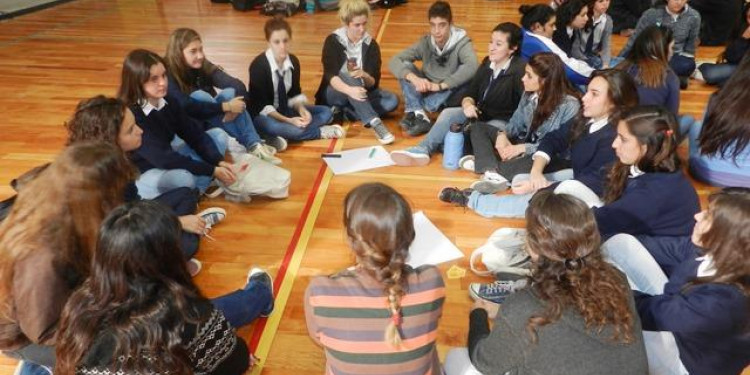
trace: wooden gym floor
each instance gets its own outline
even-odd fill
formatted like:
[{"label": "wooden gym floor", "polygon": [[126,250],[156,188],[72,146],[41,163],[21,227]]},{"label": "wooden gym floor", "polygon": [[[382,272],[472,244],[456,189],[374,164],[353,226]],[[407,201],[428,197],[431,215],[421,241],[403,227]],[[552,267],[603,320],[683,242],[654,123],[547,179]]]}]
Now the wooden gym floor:
[{"label": "wooden gym floor", "polygon": [[[353,264],[341,226],[343,196],[352,188],[364,182],[379,181],[392,185],[406,196],[416,211],[422,210],[466,255],[485,242],[490,233],[502,226],[523,227],[523,220],[487,220],[461,208],[450,207],[435,199],[440,188],[447,185],[466,187],[475,177],[469,172],[443,170],[438,155],[428,167],[406,169],[390,167],[355,174],[333,177],[321,161],[319,153],[378,144],[371,132],[356,124],[349,124],[347,138],[336,141],[320,140],[291,145],[281,156],[293,176],[289,199],[278,201],[259,198],[248,204],[233,204],[220,199],[204,200],[200,207],[219,206],[226,209],[229,217],[211,233],[216,242],[204,241],[197,256],[205,266],[195,280],[207,297],[213,297],[242,286],[248,269],[254,265],[267,268],[275,278],[276,309],[270,318],[239,330],[242,337],[251,342],[261,362],[255,373],[274,374],[313,374],[323,372],[324,354],[306,335],[302,296],[311,276],[329,274]],[[0,23],[0,85],[7,91],[0,99],[1,126],[0,149],[0,200],[13,194],[8,181],[32,167],[52,160],[63,146],[66,135],[63,125],[79,100],[99,94],[114,95],[118,87],[122,59],[133,48],[146,48],[164,54],[169,33],[177,27],[194,27],[203,37],[206,56],[246,83],[248,63],[266,48],[262,28],[267,18],[255,12],[236,12],[227,4],[214,4],[207,0],[79,0]],[[427,32],[426,11],[432,0],[412,0],[406,5],[390,10],[374,10],[368,30],[380,43],[383,55],[383,87],[399,92],[397,82],[387,69],[389,58]],[[305,93],[312,99],[322,74],[320,55],[323,39],[340,24],[335,12],[318,12],[313,15],[301,13],[290,18],[294,33],[293,51],[302,62],[302,85]],[[454,0],[454,22],[468,30],[480,58],[485,55],[490,30],[500,21],[518,22],[517,8],[523,1]],[[481,280],[468,272],[465,278],[445,280],[448,292],[438,341],[441,356],[451,347],[465,345],[470,300],[467,294],[468,283]],[[712,88],[691,81],[690,89],[682,93],[682,112],[700,116]],[[420,141],[403,134],[397,124],[401,109],[385,120],[397,139],[387,150],[403,149]],[[0,374],[12,374],[16,361],[0,356]],[[699,48],[699,59],[710,60],[720,53],[720,48]],[[699,193],[705,197],[710,188],[696,183]],[[625,42],[623,37],[615,36],[615,52]],[[454,263],[468,270],[468,257]],[[443,264],[444,271],[453,264]]]}]

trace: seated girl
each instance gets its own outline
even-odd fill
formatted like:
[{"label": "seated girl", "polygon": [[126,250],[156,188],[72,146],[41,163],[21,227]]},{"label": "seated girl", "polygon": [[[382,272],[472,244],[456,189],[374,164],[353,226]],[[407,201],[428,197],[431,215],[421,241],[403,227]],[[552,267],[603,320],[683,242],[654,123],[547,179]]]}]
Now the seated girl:
[{"label": "seated girl", "polygon": [[[142,142],[142,131],[136,123],[132,112],[120,99],[108,98],[101,95],[88,99],[82,100],[78,105],[73,115],[66,125],[69,134],[68,145],[88,141],[99,141],[114,145],[127,155],[138,149]],[[153,199],[171,208],[174,213],[178,215],[182,230],[180,240],[180,247],[186,260],[191,259],[198,250],[200,236],[206,235],[211,228],[226,217],[226,211],[218,207],[211,207],[196,214],[198,199],[198,192],[194,189],[183,187],[165,193]],[[125,188],[125,202],[140,200],[135,183],[131,181]],[[197,274],[201,263],[193,258],[188,266],[191,275]]]},{"label": "seated girl", "polygon": [[183,187],[196,188],[202,193],[206,190],[214,177],[227,186],[235,182],[236,177],[232,169],[232,165],[225,157],[228,139],[227,133],[218,127],[205,131],[197,121],[189,117],[176,100],[166,95],[168,84],[164,60],[154,52],[138,49],[130,52],[123,63],[122,78],[118,96],[130,109],[135,117],[135,121],[143,130],[143,144],[133,152],[131,159],[138,168],[141,174],[136,183],[139,195],[145,199],[152,199],[171,190]]},{"label": "seated girl", "polygon": [[610,0],[586,0],[588,10],[589,20],[584,28],[579,30],[572,49],[571,56],[580,60],[586,61],[586,63],[596,69],[609,68],[611,59],[611,43],[613,24],[612,18],[607,13],[610,4]]},{"label": "seated girl", "polygon": [[108,213],[123,201],[125,187],[134,177],[135,172],[123,153],[114,146],[109,144],[83,142],[66,148],[53,163],[21,188],[8,217],[0,225],[0,311],[0,348],[5,354],[24,360],[26,368],[38,366],[54,367],[54,348],[60,315],[68,298],[89,274],[100,224]]},{"label": "seated girl", "polygon": [[626,274],[635,293],[636,305],[643,324],[645,342],[651,373],[704,375],[713,374],[739,374],[750,365],[750,343],[748,306],[750,302],[750,234],[750,191],[746,188],[726,188],[709,196],[708,209],[695,215],[695,226],[691,236],[651,238],[640,242],[632,236],[618,235],[609,240],[604,248],[605,256]]},{"label": "seated girl", "polygon": [[[596,71],[582,100],[583,105],[578,116],[564,124],[541,140],[538,149],[533,156],[533,164],[529,174],[518,174],[513,181],[513,191],[518,195],[505,195],[496,197],[494,216],[507,217],[523,217],[533,193],[554,183],[572,178],[581,182],[600,197],[603,193],[606,174],[616,159],[612,144],[616,135],[617,116],[622,112],[637,105],[637,93],[631,77],[623,72],[615,70]],[[567,169],[544,174],[547,165],[560,162],[570,155],[572,170]],[[461,192],[454,188],[444,188],[440,195],[450,201],[451,196],[462,197]],[[472,192],[469,201],[480,198],[480,192]]]},{"label": "seated girl", "polygon": [[442,369],[438,357],[436,341],[445,293],[445,289],[440,270],[429,265],[414,269],[405,264],[409,248],[415,236],[411,209],[403,197],[390,187],[379,183],[370,183],[358,187],[347,194],[344,203],[344,222],[347,238],[356,260],[355,266],[331,276],[320,276],[312,278],[305,294],[305,312],[308,331],[311,338],[325,349],[327,373],[366,374],[402,374],[406,372],[424,374],[442,374]]},{"label": "seated girl", "polygon": [[543,4],[537,4],[533,5],[524,5],[520,6],[519,10],[522,15],[521,20],[521,24],[523,28],[523,40],[521,46],[521,55],[524,59],[528,60],[537,53],[546,52],[551,52],[558,56],[563,62],[566,74],[569,80],[575,85],[580,86],[588,84],[588,82],[594,69],[585,62],[571,57],[556,45],[552,38],[555,30],[556,18],[555,11],[547,5]]},{"label": "seated girl", "polygon": [[701,74],[696,78],[702,79],[709,85],[723,86],[737,68],[743,57],[750,48],[750,3],[746,3],[740,15],[740,20],[731,35],[726,48],[719,58],[719,62],[715,64],[709,63],[703,63],[697,68]]},{"label": "seated girl", "polygon": [[381,75],[381,56],[379,44],[365,31],[370,14],[370,7],[365,0],[340,0],[338,14],[343,26],[336,30],[325,39],[322,52],[323,75],[316,96],[316,104],[332,106],[342,113],[350,113],[367,128],[372,128],[378,141],[383,144],[391,144],[395,138],[380,118],[398,107],[398,99],[396,95],[379,87]]},{"label": "seated girl", "polygon": [[235,332],[232,317],[241,314],[248,318],[269,313],[273,306],[268,275],[256,269],[250,272],[247,289],[233,293],[231,304],[220,305],[205,298],[193,283],[184,264],[172,260],[181,256],[178,242],[180,223],[167,208],[155,202],[139,201],[114,209],[102,224],[89,278],[68,300],[60,321],[59,344],[56,349],[57,359],[54,374],[193,374],[243,374],[250,365],[251,357],[247,345]]},{"label": "seated girl", "polygon": [[521,80],[524,73],[525,61],[518,55],[522,36],[520,28],[511,22],[497,24],[492,33],[488,54],[469,85],[467,96],[463,98],[461,108],[447,108],[443,110],[425,138],[416,146],[401,150],[391,152],[391,158],[399,166],[422,166],[429,163],[430,155],[440,150],[451,125],[465,123],[468,119],[485,122],[502,130],[517,107],[523,92]]},{"label": "seated girl", "polygon": [[702,181],[715,186],[735,186],[750,187],[750,108],[748,104],[750,100],[750,55],[747,55],[742,61],[733,75],[721,89],[710,97],[703,123],[697,122],[691,126],[686,134],[689,140],[689,168],[691,175]]},{"label": "seated girl", "polygon": [[[272,146],[263,143],[245,107],[245,98],[247,94],[243,83],[238,79],[229,75],[219,66],[215,65],[205,58],[201,37],[194,29],[180,28],[171,33],[164,59],[168,73],[168,95],[182,107],[189,116],[201,121],[208,122],[210,126],[224,129],[229,135],[237,140],[229,143],[230,151],[238,153],[248,152],[259,158],[279,165],[282,161],[273,155],[278,151],[283,151],[286,147],[286,140],[267,137]],[[221,92],[217,95],[215,87],[221,88]]]},{"label": "seated girl", "polygon": [[[691,183],[682,172],[681,163],[677,154],[676,120],[671,113],[660,107],[638,107],[623,114],[617,126],[617,134],[612,146],[618,159],[609,171],[604,188],[603,200],[591,189],[579,181],[565,181],[554,188],[556,192],[568,192],[586,200],[592,208],[603,239],[619,233],[655,236],[677,236],[690,234],[693,224],[689,218],[700,210],[698,197]],[[489,217],[503,216],[501,197],[476,193],[472,190],[445,189],[440,195],[443,201],[469,207],[482,216]]]},{"label": "seated girl", "polygon": [[556,29],[553,34],[552,39],[559,48],[569,56],[572,56],[573,47],[577,42],[577,36],[579,38],[580,30],[584,28],[588,22],[588,18],[589,8],[584,0],[568,0],[556,10]]},{"label": "seated girl", "polygon": [[[577,93],[566,78],[562,62],[557,56],[551,53],[539,53],[532,57],[525,68],[525,74],[522,81],[525,91],[517,108],[503,130],[485,123],[478,123],[472,126],[470,133],[471,143],[474,153],[472,166],[465,163],[473,158],[465,157],[462,161],[462,167],[473,170],[478,174],[483,174],[481,180],[474,183],[482,187],[483,193],[492,193],[503,190],[509,186],[508,182],[517,174],[527,172],[533,164],[532,156],[537,150],[540,141],[547,135],[575,116],[580,107]],[[550,166],[549,172],[567,167],[563,166]]]},{"label": "seated girl", "polygon": [[264,133],[293,141],[339,138],[344,136],[344,129],[338,124],[328,125],[332,119],[331,108],[320,105],[307,105],[307,97],[302,93],[300,84],[301,68],[298,58],[289,52],[292,35],[291,25],[282,18],[272,18],[266,22],[264,29],[266,39],[269,48],[254,59],[249,67],[249,81],[248,90],[250,97],[250,110],[256,124]]},{"label": "seated girl", "polygon": [[[526,213],[527,229],[527,251],[531,257],[532,271],[529,281],[530,286],[507,297],[500,312],[498,304],[477,300],[470,316],[468,340],[468,348],[454,349],[447,354],[445,365],[446,375],[517,374],[537,373],[642,375],[647,372],[647,364],[640,324],[624,275],[604,261],[600,249],[600,236],[593,214],[584,203],[572,196],[545,190],[534,196]],[[494,326],[490,329],[488,318],[494,320]]]}]

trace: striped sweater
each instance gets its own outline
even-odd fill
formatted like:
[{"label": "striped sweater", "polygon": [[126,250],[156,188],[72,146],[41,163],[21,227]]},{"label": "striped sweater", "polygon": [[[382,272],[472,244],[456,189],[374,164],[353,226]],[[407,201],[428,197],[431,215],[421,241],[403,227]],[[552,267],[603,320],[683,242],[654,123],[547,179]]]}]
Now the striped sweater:
[{"label": "striped sweater", "polygon": [[306,292],[305,301],[305,312],[308,331],[312,339],[325,348],[327,362],[326,374],[336,375],[375,374],[419,375],[426,374],[440,375],[442,371],[436,348],[438,325],[445,296],[444,284],[439,270],[433,266],[424,266],[414,270],[410,269],[406,276],[405,294],[401,301],[403,319],[400,328],[403,345],[395,347],[384,341],[384,331],[392,319],[383,285],[362,269],[350,269],[328,277],[324,276],[313,278]]}]

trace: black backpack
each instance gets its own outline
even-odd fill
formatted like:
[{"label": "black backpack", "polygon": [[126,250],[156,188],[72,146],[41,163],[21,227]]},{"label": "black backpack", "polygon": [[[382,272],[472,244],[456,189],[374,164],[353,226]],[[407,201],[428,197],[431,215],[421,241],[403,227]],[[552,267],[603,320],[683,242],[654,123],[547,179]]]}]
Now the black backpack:
[{"label": "black backpack", "polygon": [[266,0],[230,0],[235,10],[246,11],[256,9],[260,9],[266,2]]}]

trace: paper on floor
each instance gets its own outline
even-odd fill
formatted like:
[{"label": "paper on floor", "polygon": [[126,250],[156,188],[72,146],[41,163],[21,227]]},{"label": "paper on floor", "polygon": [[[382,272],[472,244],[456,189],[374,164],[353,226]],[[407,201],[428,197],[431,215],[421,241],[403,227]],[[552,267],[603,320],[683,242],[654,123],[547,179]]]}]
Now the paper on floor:
[{"label": "paper on floor", "polygon": [[413,214],[415,233],[415,239],[410,248],[407,263],[414,268],[427,264],[436,265],[440,263],[462,258],[464,254],[420,211]]},{"label": "paper on floor", "polygon": [[390,156],[383,146],[371,146],[338,152],[342,156],[339,158],[322,158],[335,175],[350,173],[382,167],[395,165]]}]

